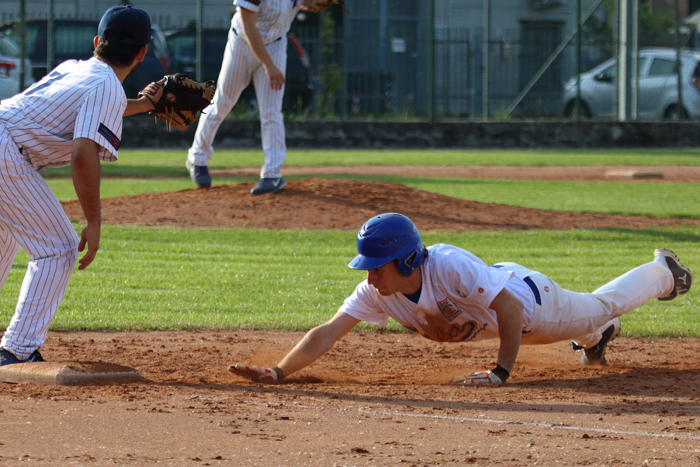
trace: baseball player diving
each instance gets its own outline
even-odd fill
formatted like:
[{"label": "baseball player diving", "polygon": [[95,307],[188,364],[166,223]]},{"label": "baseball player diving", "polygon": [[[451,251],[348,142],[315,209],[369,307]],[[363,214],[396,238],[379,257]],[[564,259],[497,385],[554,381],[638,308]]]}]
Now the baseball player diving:
[{"label": "baseball player diving", "polygon": [[281,172],[286,156],[285,130],[282,111],[287,57],[287,34],[294,18],[302,6],[302,0],[233,0],[237,8],[232,20],[222,64],[212,105],[200,118],[192,146],[189,150],[186,165],[193,181],[199,188],[210,188],[211,178],[208,169],[208,161],[213,155],[213,141],[222,122],[237,102],[243,90],[253,81],[260,112],[262,144],[265,160],[260,173],[260,182],[250,191],[254,195],[273,193],[283,189],[286,185]]},{"label": "baseball player diving", "polygon": [[255,381],[276,382],[312,364],[361,321],[385,326],[389,317],[426,338],[440,342],[465,342],[495,338],[501,339],[495,368],[454,377],[452,383],[503,383],[510,377],[521,344],[546,344],[570,339],[574,348],[582,351],[581,361],[585,365],[604,365],[607,344],[620,333],[620,317],[652,299],[669,300],[687,292],[692,284],[692,272],[682,265],[672,250],[655,249],[653,260],[626,273],[590,293],[579,293],[564,289],[544,274],[511,262],[488,265],[471,253],[455,246],[438,244],[425,248],[418,231],[410,219],[400,214],[388,213],[373,217],[363,225],[357,236],[358,255],[348,264],[350,268],[367,271],[367,279],[361,282],[329,321],[312,329],[277,365],[268,368],[238,364],[229,367],[229,371]]},{"label": "baseball player diving", "polygon": [[[100,183],[100,161],[116,161],[122,132],[122,117],[151,110],[154,106],[147,97],[127,101],[122,85],[125,78],[143,61],[151,35],[151,23],[147,12],[127,6],[110,8],[102,17],[94,43],[94,57],[85,61],[70,60],[61,64],[45,77],[22,93],[0,103],[0,284],[4,284],[20,246],[29,254],[29,264],[21,288],[16,310],[0,343],[0,366],[17,363],[44,361],[39,351],[44,341],[51,322],[63,297],[80,251],[88,250],[79,261],[79,270],[85,269],[92,263],[99,248],[101,224]],[[79,238],[57,199],[39,173],[45,169],[64,166],[72,164],[73,183],[87,222]]]}]

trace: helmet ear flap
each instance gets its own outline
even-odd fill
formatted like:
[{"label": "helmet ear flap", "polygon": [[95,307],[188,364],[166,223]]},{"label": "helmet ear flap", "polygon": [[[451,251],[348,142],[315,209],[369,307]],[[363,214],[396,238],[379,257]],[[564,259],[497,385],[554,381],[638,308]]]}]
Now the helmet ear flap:
[{"label": "helmet ear flap", "polygon": [[422,263],[424,259],[425,255],[425,247],[421,242],[415,251],[406,257],[398,259],[397,269],[400,274],[404,276],[410,276]]}]

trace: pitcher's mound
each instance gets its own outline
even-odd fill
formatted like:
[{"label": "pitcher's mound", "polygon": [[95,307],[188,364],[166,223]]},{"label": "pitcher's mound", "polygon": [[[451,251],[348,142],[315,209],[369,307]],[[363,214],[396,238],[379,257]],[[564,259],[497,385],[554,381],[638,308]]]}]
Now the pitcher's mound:
[{"label": "pitcher's mound", "polygon": [[[371,217],[386,212],[396,212],[409,216],[420,230],[453,230],[458,231],[481,230],[568,229],[593,228],[640,228],[697,224],[697,220],[550,211],[466,200],[424,191],[394,183],[352,180],[311,178],[306,180],[289,181],[285,189],[275,194],[254,196],[249,193],[254,184],[248,183],[215,186],[209,190],[194,189],[163,193],[153,193],[102,200],[102,217],[105,224],[165,225],[183,227],[244,227],[278,229],[325,229],[356,230]],[[69,218],[84,222],[84,216],[78,200],[62,203]]]},{"label": "pitcher's mound", "polygon": [[68,363],[50,362],[39,362],[37,363],[21,363],[0,367],[0,381],[8,383],[29,383],[49,385],[68,385],[84,383],[90,381],[126,378],[141,378],[141,373],[135,369],[114,364],[98,362],[72,362]]}]

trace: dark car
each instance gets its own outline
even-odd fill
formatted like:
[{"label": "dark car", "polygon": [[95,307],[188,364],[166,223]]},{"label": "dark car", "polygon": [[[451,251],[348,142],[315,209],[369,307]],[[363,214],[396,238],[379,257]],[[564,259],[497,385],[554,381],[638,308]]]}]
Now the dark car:
[{"label": "dark car", "polygon": [[[287,112],[303,110],[308,107],[313,96],[313,92],[310,81],[309,59],[304,49],[296,37],[290,34],[288,38],[288,53],[285,90],[283,105],[283,110]],[[196,29],[189,28],[166,32],[166,39],[170,53],[172,71],[182,73],[194,77],[196,72]],[[202,34],[203,46],[202,79],[217,81],[228,36],[228,29],[204,29]],[[240,100],[246,103],[248,107],[252,107],[255,100],[254,86],[250,84],[242,93]]]},{"label": "dark car", "polygon": [[[66,19],[56,19],[53,26],[54,34],[54,47],[53,60],[49,67],[51,69],[64,61],[73,59],[86,60],[93,56],[93,40],[97,33],[99,21]],[[169,66],[167,46],[164,35],[155,25],[153,31],[153,39],[149,45],[146,58],[132,75],[127,78],[123,84],[128,98],[132,98],[151,81],[155,81],[169,73]],[[32,63],[32,77],[37,81],[47,74],[47,20],[28,20],[26,24],[27,40],[27,55]],[[0,26],[0,33],[13,40],[17,45],[19,41],[19,21],[9,21]]]},{"label": "dark car", "polygon": [[137,97],[139,91],[143,89],[147,84],[153,81],[157,81],[165,75],[171,73],[169,53],[165,36],[158,26],[153,25],[152,28],[153,37],[150,43],[144,60],[135,70],[131,75],[126,78],[123,84],[127,98],[133,98]]}]

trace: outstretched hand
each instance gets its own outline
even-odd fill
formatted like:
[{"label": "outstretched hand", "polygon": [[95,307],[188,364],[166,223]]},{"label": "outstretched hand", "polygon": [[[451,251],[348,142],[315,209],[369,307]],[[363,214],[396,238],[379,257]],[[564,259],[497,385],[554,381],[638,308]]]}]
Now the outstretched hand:
[{"label": "outstretched hand", "polygon": [[490,383],[492,384],[496,383],[501,383],[505,382],[490,370],[487,370],[458,376],[453,378],[451,381],[452,384],[475,384]]},{"label": "outstretched hand", "polygon": [[237,364],[229,366],[228,371],[237,375],[241,376],[254,382],[277,383],[283,378],[281,372],[277,367],[268,368],[266,367],[252,366],[241,364]]}]

